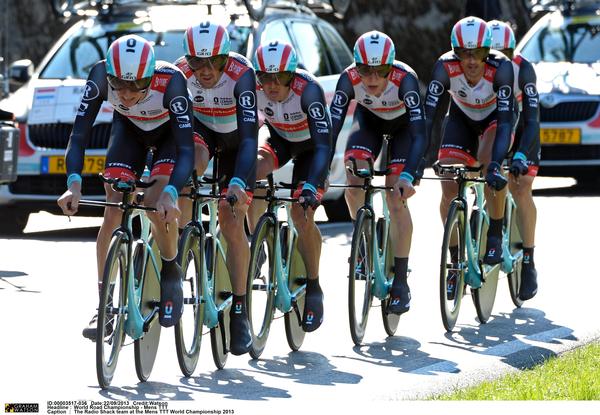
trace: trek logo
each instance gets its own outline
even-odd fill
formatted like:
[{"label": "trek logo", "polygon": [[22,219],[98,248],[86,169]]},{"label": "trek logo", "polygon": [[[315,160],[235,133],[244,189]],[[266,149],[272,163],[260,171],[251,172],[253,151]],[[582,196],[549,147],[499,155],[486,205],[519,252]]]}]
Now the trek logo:
[{"label": "trek logo", "polygon": [[320,102],[316,102],[314,103],[313,103],[309,106],[308,111],[311,117],[316,120],[321,120],[325,119],[325,110],[323,106]]},{"label": "trek logo", "polygon": [[240,95],[238,99],[238,103],[244,108],[249,109],[253,109],[255,106],[255,97],[254,92],[250,91],[245,91]]},{"label": "trek logo", "polygon": [[84,88],[83,97],[82,97],[84,101],[87,101],[92,100],[98,97],[99,95],[99,89],[97,85],[97,84],[90,80],[88,80]]},{"label": "trek logo", "polygon": [[420,103],[420,98],[418,93],[414,91],[410,91],[404,95],[403,100],[406,106],[410,109],[418,108]]},{"label": "trek logo", "polygon": [[500,87],[497,94],[498,98],[502,100],[506,100],[510,98],[512,93],[512,89],[510,86],[506,85],[503,85],[505,86]]},{"label": "trek logo", "polygon": [[348,102],[348,97],[345,93],[341,91],[337,91],[333,99],[333,105],[335,105],[341,107],[346,106]]},{"label": "trek logo", "polygon": [[524,93],[529,97],[536,97],[538,94],[536,87],[534,83],[529,83],[524,86]]},{"label": "trek logo", "polygon": [[169,105],[172,112],[177,115],[183,114],[187,112],[188,110],[188,102],[186,98],[181,96],[177,96],[171,100]]},{"label": "trek logo", "polygon": [[168,301],[165,303],[164,312],[164,316],[162,317],[170,319],[173,316],[171,316],[173,309],[173,305],[172,301]]},{"label": "trek logo", "polygon": [[429,93],[434,96],[440,96],[442,95],[444,91],[444,87],[439,81],[435,80],[434,80],[430,82],[428,89]]}]

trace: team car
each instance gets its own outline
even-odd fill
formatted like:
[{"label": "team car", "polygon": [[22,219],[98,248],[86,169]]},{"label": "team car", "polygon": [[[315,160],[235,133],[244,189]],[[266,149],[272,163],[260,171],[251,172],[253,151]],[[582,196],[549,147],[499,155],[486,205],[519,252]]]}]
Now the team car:
[{"label": "team car", "polygon": [[546,12],[531,28],[517,45],[516,52],[521,54],[534,65],[537,77],[537,88],[539,92],[540,110],[541,163],[539,175],[573,177],[580,181],[597,180],[600,169],[600,3],[596,1],[545,1]]}]

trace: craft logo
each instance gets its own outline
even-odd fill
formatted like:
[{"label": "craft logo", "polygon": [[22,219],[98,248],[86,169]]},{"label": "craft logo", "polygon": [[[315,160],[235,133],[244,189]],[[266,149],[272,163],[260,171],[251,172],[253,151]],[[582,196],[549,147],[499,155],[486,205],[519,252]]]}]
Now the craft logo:
[{"label": "craft logo", "polygon": [[5,403],[5,413],[39,413],[39,403]]}]

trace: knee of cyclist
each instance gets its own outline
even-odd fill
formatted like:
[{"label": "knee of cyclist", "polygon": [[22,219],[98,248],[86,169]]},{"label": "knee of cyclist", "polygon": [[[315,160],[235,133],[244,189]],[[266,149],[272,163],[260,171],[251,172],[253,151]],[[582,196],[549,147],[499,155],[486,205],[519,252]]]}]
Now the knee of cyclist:
[{"label": "knee of cyclist", "polygon": [[310,212],[311,208],[309,207],[305,217],[304,209],[299,205],[292,207],[291,213],[291,217],[295,227],[297,228],[300,233],[302,233],[306,230],[315,226],[312,214],[312,212]]}]

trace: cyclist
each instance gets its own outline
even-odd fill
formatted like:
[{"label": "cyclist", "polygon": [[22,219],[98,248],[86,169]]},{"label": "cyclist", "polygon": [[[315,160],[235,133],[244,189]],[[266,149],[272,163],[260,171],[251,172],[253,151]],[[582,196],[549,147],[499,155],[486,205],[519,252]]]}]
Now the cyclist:
[{"label": "cyclist", "polygon": [[539,97],[536,86],[536,73],[530,62],[520,55],[514,56],[515,38],[513,31],[509,25],[500,21],[494,20],[487,23],[492,33],[492,43],[491,48],[498,50],[512,60],[515,77],[514,82],[514,92],[519,106],[520,116],[517,124],[515,141],[512,148],[511,175],[509,182],[509,187],[517,205],[517,215],[519,227],[523,240],[523,261],[519,296],[523,301],[533,298],[537,292],[537,274],[533,258],[537,212],[532,195],[532,184],[537,174],[539,167],[541,148],[539,134]]},{"label": "cyclist", "polygon": [[[346,163],[353,157],[359,166],[365,166],[368,159],[375,160],[381,150],[384,134],[391,135],[388,170],[385,186],[393,186],[395,191],[386,193],[391,219],[391,237],[394,254],[394,276],[388,312],[400,314],[408,311],[410,306],[410,291],[407,281],[408,258],[412,234],[412,221],[406,200],[415,194],[413,184],[419,163],[427,146],[423,105],[419,93],[418,77],[409,66],[395,59],[394,42],[385,34],[375,30],[361,35],[354,46],[354,63],[344,70],[339,79],[330,109],[331,113],[334,145],[341,130],[351,100],[355,99],[357,103],[352,126],[345,153]],[[346,189],[345,196],[353,220],[364,199],[361,189]],[[347,172],[347,182],[352,185],[361,184],[361,179]]]},{"label": "cyclist", "polygon": [[[178,193],[190,175],[193,165],[192,110],[184,76],[177,68],[169,63],[155,60],[153,48],[148,41],[136,35],[128,35],[117,39],[109,47],[106,59],[99,62],[91,69],[73,127],[66,153],[67,179],[68,190],[57,200],[64,214],[71,215],[76,214],[81,196],[82,179],[81,174],[83,166],[85,149],[89,141],[93,123],[104,101],[108,101],[114,109],[113,120],[104,173],[105,177],[126,180],[139,178],[145,167],[148,148],[156,148],[151,169],[151,177],[157,183],[145,191],[145,204],[157,207],[157,213],[147,213],[152,223],[152,232],[161,253],[162,263],[159,323],[165,327],[174,326],[181,316],[183,307],[182,272],[176,262],[177,250],[177,218],[180,213],[176,204]],[[112,232],[120,224],[121,216],[118,208],[107,207],[97,239],[98,286],[100,291],[106,257]],[[120,202],[121,195],[105,183],[106,202]],[[85,338],[95,339],[97,315],[83,332]]]},{"label": "cyclist", "polygon": [[[304,313],[302,319],[303,330],[311,333],[321,325],[323,318],[323,295],[319,282],[318,274],[322,240],[321,234],[314,221],[314,211],[319,205],[325,186],[325,181],[328,174],[331,151],[331,123],[323,90],[315,78],[305,70],[299,69],[295,50],[289,43],[274,41],[270,43],[259,46],[253,58],[253,64],[256,70],[258,84],[257,93],[258,107],[265,119],[270,135],[259,147],[257,166],[257,179],[263,179],[293,158],[294,166],[292,182],[299,185],[293,196],[299,198],[299,203],[292,206],[291,213],[292,219],[298,231],[298,248],[307,268],[307,282]],[[252,233],[261,214],[266,208],[266,202],[254,200],[248,212],[248,222]],[[305,210],[301,205],[312,209]]]},{"label": "cyclist", "polygon": [[[258,126],[256,104],[256,81],[254,71],[249,61],[239,54],[231,52],[229,35],[224,27],[215,23],[206,21],[190,27],[186,30],[183,42],[185,55],[174,63],[183,71],[187,79],[187,85],[192,95],[195,121],[194,125],[195,167],[198,174],[203,172],[212,156],[219,152],[218,176],[228,183],[222,191],[227,197],[236,199],[233,213],[225,200],[220,201],[218,215],[220,228],[227,243],[228,251],[236,254],[227,256],[227,264],[233,289],[233,304],[230,311],[231,353],[237,356],[249,351],[252,340],[246,308],[246,281],[249,263],[250,251],[244,227],[244,220],[255,184]],[[191,206],[189,200],[183,198],[179,200],[184,212],[182,224],[191,218]]]},{"label": "cyclist", "polygon": [[[502,173],[501,165],[511,144],[514,100],[513,89],[513,72],[511,62],[503,55],[491,50],[491,32],[484,21],[476,17],[466,17],[455,24],[451,33],[452,50],[441,56],[434,66],[426,97],[427,136],[431,137],[432,121],[439,110],[441,98],[445,91],[449,91],[451,98],[449,109],[444,122],[441,145],[438,154],[439,162],[443,164],[459,163],[474,166],[480,163],[484,165],[486,182],[485,195],[490,219],[484,263],[495,264],[502,261],[502,224],[507,180]],[[451,181],[442,181],[441,216],[445,220],[450,202],[457,194],[457,184]],[[458,245],[450,246],[452,262],[458,262]],[[453,281],[448,280],[448,298],[453,298]]]}]

